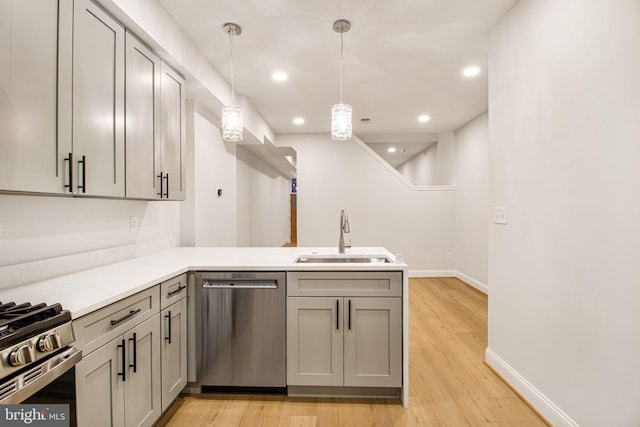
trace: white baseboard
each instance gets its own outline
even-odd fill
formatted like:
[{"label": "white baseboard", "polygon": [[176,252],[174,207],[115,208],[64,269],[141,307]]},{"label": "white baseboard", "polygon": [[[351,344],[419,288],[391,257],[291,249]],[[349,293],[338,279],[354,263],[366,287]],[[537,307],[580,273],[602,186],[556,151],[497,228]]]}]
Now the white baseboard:
[{"label": "white baseboard", "polygon": [[455,277],[463,281],[469,285],[477,289],[486,294],[488,294],[488,285],[485,283],[475,279],[459,271],[455,270],[409,270],[408,274],[410,278],[413,277]]},{"label": "white baseboard", "polygon": [[485,283],[475,279],[459,271],[456,271],[455,277],[461,280],[480,291],[488,295],[489,290],[488,285]]},{"label": "white baseboard", "polygon": [[521,375],[494,352],[487,347],[485,351],[485,362],[492,368],[550,423],[554,426],[580,427],[580,426]]},{"label": "white baseboard", "polygon": [[409,270],[408,277],[456,277],[456,270]]}]

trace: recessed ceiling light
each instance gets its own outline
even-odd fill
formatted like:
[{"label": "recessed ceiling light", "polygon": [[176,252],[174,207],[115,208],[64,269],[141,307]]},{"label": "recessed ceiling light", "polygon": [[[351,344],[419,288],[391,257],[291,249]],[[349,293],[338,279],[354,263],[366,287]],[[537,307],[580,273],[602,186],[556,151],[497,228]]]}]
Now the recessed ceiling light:
[{"label": "recessed ceiling light", "polygon": [[288,75],[286,73],[282,72],[275,72],[272,74],[272,78],[277,81],[284,81],[288,79]]},{"label": "recessed ceiling light", "polygon": [[386,150],[390,153],[392,153],[396,152],[396,148],[395,147],[391,147]]},{"label": "recessed ceiling light", "polygon": [[299,125],[304,124],[305,121],[304,118],[298,117],[293,119],[293,123]]},{"label": "recessed ceiling light", "polygon": [[418,121],[424,123],[429,121],[430,120],[430,116],[426,115],[421,115],[418,117]]},{"label": "recessed ceiling light", "polygon": [[467,77],[472,77],[478,75],[480,72],[480,68],[477,66],[469,66],[463,70],[463,75]]}]

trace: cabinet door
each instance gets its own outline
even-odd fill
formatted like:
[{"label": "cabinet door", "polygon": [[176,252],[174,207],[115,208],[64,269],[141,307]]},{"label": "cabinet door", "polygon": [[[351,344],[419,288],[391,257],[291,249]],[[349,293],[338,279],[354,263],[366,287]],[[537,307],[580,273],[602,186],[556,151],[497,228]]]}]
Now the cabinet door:
[{"label": "cabinet door", "polygon": [[126,333],[125,338],[127,342],[127,379],[124,383],[125,393],[125,426],[134,427],[152,426],[161,415],[160,380],[160,333],[159,314],[156,315]]},{"label": "cabinet door", "polygon": [[159,160],[163,183],[163,193],[169,195],[165,198],[176,200],[184,200],[185,196],[184,157],[184,148],[186,136],[185,129],[185,88],[184,79],[163,62],[161,78],[161,122]]},{"label": "cabinet door", "polygon": [[64,158],[71,150],[71,141],[69,137],[58,139],[57,91],[58,75],[58,23],[61,25],[60,44],[65,44],[64,25],[70,26],[73,4],[68,0],[0,0],[0,190],[60,193],[64,191],[64,183],[68,169],[64,164]]},{"label": "cabinet door", "polygon": [[344,381],[344,386],[395,387],[402,387],[402,333],[401,298],[345,298],[345,347],[344,356],[345,360]]},{"label": "cabinet door", "polygon": [[162,369],[162,411],[164,411],[173,401],[187,384],[187,299],[182,299],[161,312],[161,334],[162,340],[161,347]]},{"label": "cabinet door", "polygon": [[127,31],[126,36],[126,136],[125,140],[126,154],[126,196],[132,198],[155,199],[160,198],[156,189],[155,151],[158,132],[160,93],[160,60],[151,51]]},{"label": "cabinet door", "polygon": [[105,196],[124,197],[125,166],[124,161],[124,85],[125,35],[124,28],[90,0],[75,0],[74,13],[73,82],[73,138],[74,182],[77,194]]},{"label": "cabinet door", "polygon": [[343,386],[343,331],[341,307],[343,303],[342,298],[316,297],[296,297],[287,299],[287,385]]},{"label": "cabinet door", "polygon": [[122,338],[118,338],[106,344],[83,358],[76,366],[76,401],[78,426],[83,427],[87,426],[96,427],[124,427],[124,385],[129,378],[117,375],[123,373],[123,361],[126,357]]}]

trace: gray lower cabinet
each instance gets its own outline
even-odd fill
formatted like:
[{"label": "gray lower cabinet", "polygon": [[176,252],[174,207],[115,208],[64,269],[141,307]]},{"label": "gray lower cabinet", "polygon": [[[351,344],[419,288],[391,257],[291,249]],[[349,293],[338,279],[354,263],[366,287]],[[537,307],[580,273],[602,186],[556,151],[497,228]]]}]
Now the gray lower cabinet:
[{"label": "gray lower cabinet", "polygon": [[186,275],[184,274],[175,278],[162,283],[161,288],[161,333],[162,338],[161,349],[162,377],[162,411],[165,411],[187,384],[187,298]]},{"label": "gray lower cabinet", "polygon": [[182,274],[74,320],[73,325],[76,338],[76,346],[83,351],[83,358],[76,366],[76,382],[77,416],[79,427],[115,426],[122,427],[137,427],[152,426],[187,384],[187,291],[186,274]]},{"label": "gray lower cabinet", "polygon": [[343,386],[343,330],[341,309],[343,304],[342,298],[318,297],[289,297],[287,301],[287,385],[324,386]]},{"label": "gray lower cabinet", "polygon": [[[401,282],[401,273],[393,272],[296,272],[288,274],[287,323],[287,384],[293,386],[311,386],[397,388],[402,386],[402,308],[401,287],[396,285]],[[369,297],[366,293],[390,295],[383,297],[377,296]],[[319,296],[332,293],[336,296]]]},{"label": "gray lower cabinet", "polygon": [[359,387],[402,387],[402,325],[401,314],[402,306],[400,298],[345,298],[345,323],[347,327],[345,331],[344,360],[344,385]]},{"label": "gray lower cabinet", "polygon": [[76,366],[77,408],[78,425],[95,427],[102,426],[152,426],[161,414],[160,380],[160,330],[159,313],[149,319],[134,327],[83,358]]}]

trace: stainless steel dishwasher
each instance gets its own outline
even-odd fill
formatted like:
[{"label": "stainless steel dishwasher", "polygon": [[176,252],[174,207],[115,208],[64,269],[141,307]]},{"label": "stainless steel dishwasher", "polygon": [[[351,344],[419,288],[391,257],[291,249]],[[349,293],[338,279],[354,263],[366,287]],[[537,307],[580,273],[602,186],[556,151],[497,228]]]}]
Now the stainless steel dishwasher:
[{"label": "stainless steel dishwasher", "polygon": [[197,382],[204,391],[225,391],[286,392],[286,308],[286,276],[285,272],[254,272],[225,271],[221,272],[197,272],[196,277],[196,336]]}]

